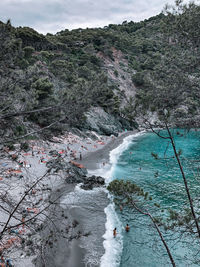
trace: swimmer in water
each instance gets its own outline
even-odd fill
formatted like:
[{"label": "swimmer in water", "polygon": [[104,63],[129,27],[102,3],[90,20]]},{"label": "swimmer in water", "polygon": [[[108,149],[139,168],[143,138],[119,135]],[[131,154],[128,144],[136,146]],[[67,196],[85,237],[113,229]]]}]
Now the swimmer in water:
[{"label": "swimmer in water", "polygon": [[113,233],[113,237],[115,238],[117,234],[116,229],[117,228],[114,228]]},{"label": "swimmer in water", "polygon": [[128,224],[127,224],[125,228],[126,232],[129,232],[130,228]]}]

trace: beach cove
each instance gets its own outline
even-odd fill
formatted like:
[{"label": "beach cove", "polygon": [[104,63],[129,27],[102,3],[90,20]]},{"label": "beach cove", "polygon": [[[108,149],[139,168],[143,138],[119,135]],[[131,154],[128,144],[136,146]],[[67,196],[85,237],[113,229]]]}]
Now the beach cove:
[{"label": "beach cove", "polygon": [[[99,266],[100,260],[105,251],[103,245],[105,230],[106,215],[103,211],[109,202],[105,187],[99,187],[92,190],[85,190],[81,189],[77,182],[73,180],[66,184],[66,178],[71,175],[66,172],[70,166],[78,165],[83,166],[92,171],[99,168],[106,169],[110,167],[109,158],[109,153],[122,142],[126,136],[133,134],[133,132],[127,132],[119,133],[119,137],[113,136],[100,136],[92,131],[93,138],[85,137],[81,137],[75,134],[67,133],[63,136],[55,137],[48,141],[33,140],[29,141],[29,148],[22,150],[17,143],[12,150],[6,147],[2,153],[4,158],[1,162],[1,185],[3,189],[7,187],[12,189],[12,195],[15,201],[19,201],[21,196],[26,193],[34,182],[44,176],[41,183],[35,186],[27,195],[24,200],[20,205],[18,221],[21,221],[21,216],[25,210],[27,221],[34,215],[39,221],[34,220],[29,225],[21,225],[19,230],[6,234],[1,244],[2,251],[11,238],[17,241],[10,244],[8,249],[4,255],[5,259],[9,259],[17,266],[42,266],[45,264],[48,266],[76,266],[84,266],[85,262],[92,264],[91,266]],[[59,169],[54,173],[46,175],[47,170],[51,167],[53,161]],[[6,219],[5,214],[2,213],[0,217]],[[22,247],[21,244],[22,240],[27,240]],[[36,260],[34,251],[38,251]],[[93,224],[89,219],[93,217]],[[88,176],[92,176],[89,170]],[[17,223],[13,219],[12,224]],[[94,251],[87,244],[91,245]],[[50,204],[55,201],[55,205]],[[92,253],[88,255],[88,250]],[[54,236],[54,229],[56,233]]]},{"label": "beach cove", "polygon": [[[129,210],[125,208],[123,213],[112,202],[112,197],[109,202],[105,202],[105,196],[102,198],[98,197],[103,192],[96,189],[91,191],[89,198],[87,192],[85,196],[87,200],[85,208],[94,203],[93,210],[90,214],[86,212],[81,214],[84,221],[84,214],[86,219],[83,225],[90,225],[93,229],[97,230],[96,235],[80,240],[79,248],[82,247],[82,255],[84,260],[85,266],[100,266],[115,267],[140,266],[145,267],[152,266],[170,266],[170,262],[162,245],[159,240],[157,235],[146,218]],[[163,160],[155,161],[152,156],[150,151],[155,151],[160,156],[164,155],[167,143],[152,133],[139,132],[141,133],[128,133],[121,140],[117,138],[108,144],[101,150],[88,154],[83,162],[88,169],[90,174],[100,175],[105,177],[107,185],[112,179],[128,179],[132,180],[150,192],[151,196],[165,209],[172,208],[176,210],[183,209],[186,205],[182,183],[176,164],[170,156],[172,152],[170,146],[167,151],[168,158],[167,163]],[[190,260],[191,254],[198,251],[198,244],[193,240],[192,250],[187,244],[191,244],[191,238],[187,235],[183,237],[180,231],[170,231],[165,233],[165,237],[170,246],[173,247],[172,252],[176,262],[177,266],[198,266],[198,258],[193,257],[193,261]],[[193,131],[189,133],[183,130],[178,130],[174,129],[173,133],[175,137],[177,148],[181,147],[185,156],[190,159],[199,158],[199,131]],[[192,193],[195,197],[199,189],[198,185],[194,177],[193,184]],[[187,175],[191,175],[190,166],[187,161],[183,162]],[[129,235],[125,232],[124,227],[128,221],[131,228]],[[76,192],[80,194],[80,200],[84,199],[82,190],[77,186]],[[113,239],[113,229],[117,226],[117,238]],[[159,210],[155,207],[155,211],[159,213]],[[101,212],[104,205],[104,214]],[[99,207],[98,203],[104,204]],[[81,255],[80,252],[75,255]],[[102,228],[105,222],[105,227]]]},{"label": "beach cove", "polygon": [[[57,229],[63,230],[63,225],[67,224],[69,220],[72,224],[74,220],[78,222],[77,228],[71,231],[76,235],[77,232],[86,233],[90,233],[87,237],[75,238],[69,242],[69,240],[65,238],[58,238],[55,247],[48,250],[44,260],[48,266],[67,266],[71,267],[94,266],[100,266],[102,257],[105,253],[105,248],[103,245],[104,239],[103,237],[106,231],[106,225],[107,216],[105,213],[105,209],[110,203],[105,187],[95,188],[92,190],[84,190],[80,188],[80,185],[61,184],[52,194],[53,198],[56,198],[58,194],[62,193],[63,196],[60,201],[60,211],[58,208],[55,213]],[[125,132],[116,137],[112,136],[107,143],[95,151],[90,151],[84,154],[82,160],[78,161],[88,169],[89,175],[100,175],[99,170],[102,170],[102,173],[111,168],[112,164],[109,162],[110,152],[121,144],[122,144],[124,139],[136,133],[136,131],[132,132]],[[67,222],[63,220],[63,215],[67,218]],[[37,264],[40,266],[41,262]]]},{"label": "beach cove", "polygon": [[[19,152],[24,165],[17,168],[16,161],[11,160],[18,150],[5,152],[9,155],[3,167],[6,175],[1,181],[3,187],[9,179],[9,186],[12,182],[16,185],[13,193],[16,197],[25,186],[24,181],[31,183],[36,177],[45,173],[47,165],[52,162],[52,148],[60,155],[53,160],[59,160],[67,169],[60,169],[55,175],[51,175],[44,180],[42,188],[36,187],[30,196],[33,205],[29,207],[30,212],[39,213],[45,203],[52,203],[48,210],[40,217],[42,223],[33,224],[35,229],[40,228],[39,232],[31,234],[30,227],[25,225],[20,232],[19,238],[28,238],[34,244],[35,240],[40,246],[36,258],[34,253],[28,257],[25,253],[30,247],[21,248],[20,243],[12,244],[6,256],[12,259],[16,266],[52,266],[81,267],[88,266],[95,267],[99,266],[103,267],[152,266],[169,266],[165,251],[156,236],[149,223],[143,216],[137,215],[124,207],[123,213],[114,204],[111,196],[106,189],[106,185],[114,179],[128,179],[132,180],[149,192],[163,207],[172,207],[176,209],[185,205],[183,188],[181,180],[179,181],[176,165],[169,159],[166,166],[162,160],[156,161],[152,159],[151,151],[157,152],[161,157],[166,148],[166,144],[152,133],[146,133],[142,131],[130,131],[121,133],[118,137],[97,136],[95,140],[81,137],[71,134],[55,138],[52,143],[34,142],[33,152]],[[176,140],[177,146],[181,146],[187,158],[200,156],[198,131],[191,131],[188,141],[184,135]],[[75,170],[84,171],[87,167],[88,173],[86,177],[105,177],[105,185],[94,184],[91,190],[81,188],[83,184],[76,176],[71,177],[68,171],[76,163]],[[180,266],[185,266],[184,256],[191,252],[187,246],[181,245],[174,250],[174,256]],[[123,229],[127,222],[131,226],[130,233],[126,234]],[[117,226],[117,238],[113,239],[113,230]],[[198,192],[198,184],[194,183],[193,193]],[[40,206],[35,204],[39,199],[42,203]],[[155,253],[163,256],[154,258]],[[28,202],[21,205],[25,209]],[[16,172],[14,176],[9,173]],[[189,238],[184,240],[189,243]],[[196,266],[190,262],[190,266]],[[169,177],[172,183],[168,182]],[[41,196],[45,199],[41,201]],[[12,234],[13,238],[17,234]],[[152,241],[152,235],[155,236]]]}]

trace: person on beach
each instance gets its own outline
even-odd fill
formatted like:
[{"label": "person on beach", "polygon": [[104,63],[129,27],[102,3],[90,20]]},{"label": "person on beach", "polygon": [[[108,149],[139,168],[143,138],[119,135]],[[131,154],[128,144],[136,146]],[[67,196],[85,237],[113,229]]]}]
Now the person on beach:
[{"label": "person on beach", "polygon": [[10,259],[7,259],[6,262],[6,267],[13,267],[13,266],[10,261]]},{"label": "person on beach", "polygon": [[115,238],[117,234],[116,230],[118,229],[114,228],[113,233],[113,237]]},{"label": "person on beach", "polygon": [[82,160],[82,155],[80,151],[80,160]]},{"label": "person on beach", "polygon": [[126,232],[129,232],[130,228],[128,224],[127,224],[125,228]]},{"label": "person on beach", "polygon": [[5,261],[3,256],[1,252],[0,266],[1,267],[5,267],[6,265],[5,266]]},{"label": "person on beach", "polygon": [[121,213],[123,210],[123,206],[121,205],[119,206]]}]

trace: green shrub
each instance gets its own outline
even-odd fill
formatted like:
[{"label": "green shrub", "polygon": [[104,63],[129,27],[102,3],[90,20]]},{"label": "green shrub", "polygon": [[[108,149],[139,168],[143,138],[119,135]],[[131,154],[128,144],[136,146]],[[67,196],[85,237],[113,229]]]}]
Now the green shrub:
[{"label": "green shrub", "polygon": [[10,151],[14,151],[15,149],[14,145],[12,144],[14,143],[8,143],[7,146],[8,147]]},{"label": "green shrub", "polygon": [[25,55],[26,59],[27,58],[31,57],[33,53],[35,50],[32,46],[27,46],[23,48]]},{"label": "green shrub", "polygon": [[26,134],[26,130],[24,126],[22,125],[18,125],[17,127],[16,125],[15,134],[17,136],[18,136]]},{"label": "green shrub", "polygon": [[29,66],[29,62],[25,59],[24,58],[20,60],[17,62],[17,63],[20,68],[25,69]]},{"label": "green shrub", "polygon": [[117,70],[114,70],[114,74],[117,78],[118,76],[119,75]]},{"label": "green shrub", "polygon": [[32,84],[32,88],[36,89],[37,98],[38,100],[42,100],[46,98],[50,95],[52,94],[53,90],[53,84],[49,81],[47,77],[45,78],[40,78]]},{"label": "green shrub", "polygon": [[21,150],[28,151],[29,149],[29,144],[25,142],[23,143],[21,143],[20,146]]},{"label": "green shrub", "polygon": [[142,86],[144,83],[144,74],[142,72],[138,72],[132,76],[132,80],[135,85],[138,86]]}]

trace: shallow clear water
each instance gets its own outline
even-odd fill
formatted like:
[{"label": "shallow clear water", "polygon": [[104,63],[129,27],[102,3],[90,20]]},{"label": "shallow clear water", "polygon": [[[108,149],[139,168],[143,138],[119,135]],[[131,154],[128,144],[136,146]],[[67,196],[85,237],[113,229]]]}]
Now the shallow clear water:
[{"label": "shallow clear water", "polygon": [[[112,179],[126,179],[131,180],[148,192],[153,198],[152,203],[157,202],[162,208],[150,208],[152,213],[166,216],[167,213],[166,208],[171,208],[181,211],[187,204],[187,197],[181,175],[176,160],[172,158],[173,154],[172,148],[168,141],[160,138],[152,133],[147,133],[132,139],[124,152],[118,150],[120,153],[115,164],[112,173]],[[119,250],[117,260],[107,265],[109,267],[115,266],[126,267],[152,267],[171,266],[165,250],[156,232],[147,218],[125,207],[122,213],[117,209],[118,218],[120,223],[116,221],[116,225],[118,232],[118,238],[113,242],[123,244]],[[191,131],[187,134],[182,130],[178,130],[183,136],[177,135],[177,129],[174,133],[177,150],[182,149],[182,162],[186,173],[193,198],[197,197],[200,192],[200,185],[198,177],[194,177],[194,173],[198,173],[199,162],[196,160],[200,158],[200,132]],[[199,246],[190,236],[180,235],[180,232],[168,231],[165,235],[168,244],[177,266],[200,266],[193,261],[200,259],[199,255],[194,256],[198,251]],[[124,227],[128,222],[131,228],[129,233],[124,232]],[[151,152],[158,154],[158,160],[152,157]],[[113,244],[113,247],[117,249],[117,245]]]}]

